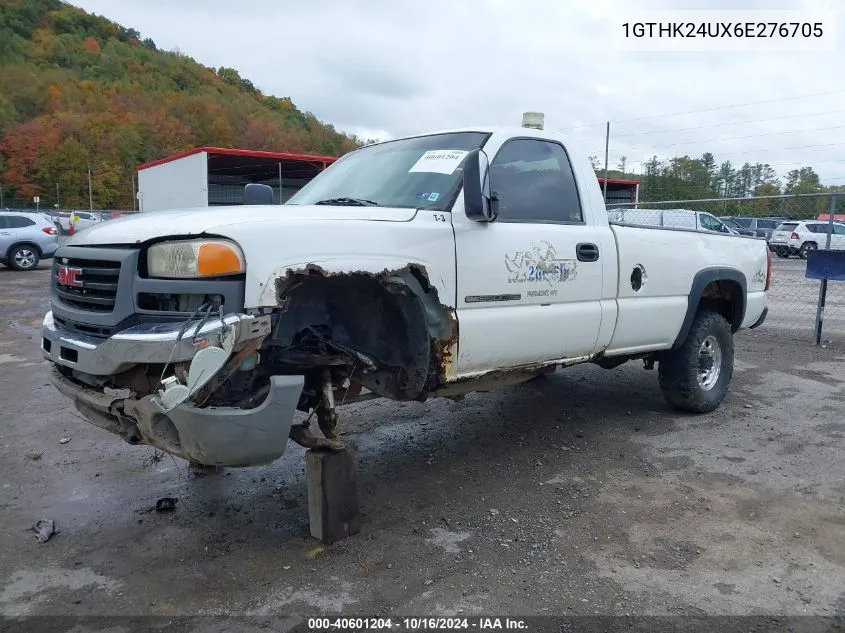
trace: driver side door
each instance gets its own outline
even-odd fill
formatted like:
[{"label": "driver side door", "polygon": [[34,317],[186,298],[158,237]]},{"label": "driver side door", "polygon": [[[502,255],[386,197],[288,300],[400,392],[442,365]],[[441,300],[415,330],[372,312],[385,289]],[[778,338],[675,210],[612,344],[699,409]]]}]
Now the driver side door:
[{"label": "driver side door", "polygon": [[468,376],[492,370],[589,355],[595,351],[602,320],[603,258],[615,258],[615,243],[606,225],[606,235],[586,221],[572,167],[563,144],[548,139],[516,138],[505,141],[490,163],[490,185],[498,200],[498,216],[494,222],[476,222],[453,213],[457,262],[457,312],[460,332],[457,375]]}]

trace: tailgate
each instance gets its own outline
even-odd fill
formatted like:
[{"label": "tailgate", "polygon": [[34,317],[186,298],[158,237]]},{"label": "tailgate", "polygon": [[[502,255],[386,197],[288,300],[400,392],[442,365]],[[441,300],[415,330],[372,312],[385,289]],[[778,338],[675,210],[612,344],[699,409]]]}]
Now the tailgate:
[{"label": "tailgate", "polygon": [[784,243],[789,240],[793,231],[797,228],[797,223],[791,224],[782,224],[775,229],[772,233],[769,241],[772,242]]}]

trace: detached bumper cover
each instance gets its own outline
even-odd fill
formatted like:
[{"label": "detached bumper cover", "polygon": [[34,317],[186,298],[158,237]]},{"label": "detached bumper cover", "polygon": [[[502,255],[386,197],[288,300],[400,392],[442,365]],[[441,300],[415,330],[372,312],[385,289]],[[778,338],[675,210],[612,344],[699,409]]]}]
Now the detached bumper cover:
[{"label": "detached bumper cover", "polygon": [[66,378],[53,368],[51,378],[53,385],[63,394],[74,400],[77,407],[92,423],[112,432],[120,434],[121,421],[131,417],[145,443],[178,456],[204,464],[236,467],[270,463],[284,453],[295,410],[304,382],[304,376],[273,376],[270,380],[270,390],[264,402],[255,408],[213,407],[199,408],[183,403],[165,415],[149,395],[139,400],[115,398]]}]

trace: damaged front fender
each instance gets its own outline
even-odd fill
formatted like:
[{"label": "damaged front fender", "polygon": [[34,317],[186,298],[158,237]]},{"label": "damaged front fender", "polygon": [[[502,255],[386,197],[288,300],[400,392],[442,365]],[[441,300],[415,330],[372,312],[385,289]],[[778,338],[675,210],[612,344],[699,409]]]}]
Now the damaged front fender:
[{"label": "damaged front fender", "polygon": [[377,395],[396,400],[418,399],[447,381],[454,374],[453,361],[457,352],[458,331],[454,308],[443,302],[436,287],[431,283],[425,267],[411,263],[394,268],[337,270],[313,263],[290,269],[268,281],[274,288],[276,318],[269,344],[276,350],[274,360],[276,364],[310,368],[331,365],[346,366],[349,378]]}]

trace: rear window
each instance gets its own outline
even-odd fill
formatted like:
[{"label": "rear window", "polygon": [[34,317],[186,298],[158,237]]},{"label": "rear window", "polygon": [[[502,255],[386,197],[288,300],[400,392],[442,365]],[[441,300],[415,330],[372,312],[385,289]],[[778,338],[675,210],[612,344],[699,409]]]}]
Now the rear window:
[{"label": "rear window", "polygon": [[783,223],[778,226],[776,230],[781,231],[792,231],[796,229],[798,225],[796,224],[798,223]]},{"label": "rear window", "polygon": [[8,226],[10,228],[22,228],[36,225],[35,221],[29,218],[21,216],[7,216]]}]

